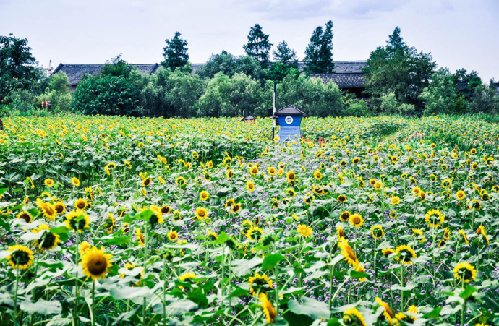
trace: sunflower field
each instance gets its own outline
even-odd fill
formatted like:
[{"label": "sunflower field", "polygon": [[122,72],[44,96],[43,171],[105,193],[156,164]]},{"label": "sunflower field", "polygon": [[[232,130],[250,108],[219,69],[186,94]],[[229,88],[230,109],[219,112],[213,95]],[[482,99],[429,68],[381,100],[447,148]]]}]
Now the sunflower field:
[{"label": "sunflower field", "polygon": [[11,117],[4,120],[5,129],[0,131],[0,325],[349,325],[499,325],[499,126],[477,117],[430,117],[419,119],[392,117],[303,119],[301,142],[282,145],[272,134],[272,120],[263,118],[250,125],[235,118],[161,119],[95,116],[65,116],[57,117]]}]

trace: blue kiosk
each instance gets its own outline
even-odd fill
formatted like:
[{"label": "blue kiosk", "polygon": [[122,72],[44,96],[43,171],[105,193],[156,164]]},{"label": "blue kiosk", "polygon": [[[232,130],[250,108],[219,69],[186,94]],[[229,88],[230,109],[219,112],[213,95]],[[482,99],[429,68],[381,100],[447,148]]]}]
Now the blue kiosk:
[{"label": "blue kiosk", "polygon": [[277,121],[280,126],[279,137],[279,142],[282,143],[292,141],[296,141],[299,145],[299,141],[301,137],[301,133],[300,126],[302,118],[305,114],[304,112],[294,106],[290,105],[279,109],[275,114]]}]

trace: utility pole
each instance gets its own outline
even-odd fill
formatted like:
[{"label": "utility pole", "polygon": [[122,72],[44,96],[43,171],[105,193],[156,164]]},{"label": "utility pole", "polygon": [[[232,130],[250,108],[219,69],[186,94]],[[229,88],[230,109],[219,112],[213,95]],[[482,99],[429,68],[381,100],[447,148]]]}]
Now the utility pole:
[{"label": "utility pole", "polygon": [[275,139],[276,120],[275,118],[276,108],[276,81],[274,81],[273,86],[274,86],[273,89],[273,139]]}]

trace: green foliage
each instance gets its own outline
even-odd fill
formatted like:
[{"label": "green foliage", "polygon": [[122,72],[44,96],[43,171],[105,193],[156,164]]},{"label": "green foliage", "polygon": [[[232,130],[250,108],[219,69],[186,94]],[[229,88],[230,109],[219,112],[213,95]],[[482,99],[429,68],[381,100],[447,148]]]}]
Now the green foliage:
[{"label": "green foliage", "polygon": [[50,101],[51,105],[49,108],[52,112],[56,113],[60,112],[69,111],[71,107],[72,101],[72,97],[69,91],[68,87],[69,81],[67,76],[64,72],[60,72],[55,74],[48,78],[48,85],[44,93],[38,97],[39,102],[46,101]]},{"label": "green foliage", "polygon": [[324,29],[320,26],[315,29],[310,39],[310,41],[305,52],[305,58],[304,60],[306,64],[304,70],[307,74],[322,73],[332,73],[334,68],[332,49],[333,51],[333,31],[332,33],[333,23],[330,19],[326,24]]},{"label": "green foliage", "polygon": [[[31,49],[27,44],[27,39],[21,39],[15,38],[11,33],[7,36],[0,35],[0,104],[7,104],[11,103],[17,99],[22,90],[31,91],[35,91],[42,76],[41,70],[35,67],[35,59],[31,53]],[[13,92],[18,94],[12,94]]]},{"label": "green foliage", "polygon": [[208,62],[195,72],[202,78],[213,78],[217,73],[221,72],[231,78],[235,73],[243,73],[251,77],[256,80],[263,80],[265,73],[257,60],[248,56],[237,57],[223,50],[220,54],[212,55]]},{"label": "green foliage", "polygon": [[165,60],[161,63],[165,68],[171,68],[173,71],[177,68],[185,66],[188,62],[189,58],[187,45],[187,41],[180,38],[181,34],[177,31],[174,36],[171,40],[167,39],[165,40],[166,44],[163,55]]},{"label": "green foliage", "polygon": [[113,62],[106,64],[101,73],[94,76],[84,76],[73,95],[73,105],[74,109],[83,113],[92,115],[96,114],[117,115],[142,115],[142,107],[140,104],[141,96],[141,90],[144,86],[144,78],[137,69],[132,68],[118,57]]},{"label": "green foliage", "polygon": [[466,69],[462,68],[457,70],[453,76],[453,83],[457,88],[457,92],[459,96],[464,96],[467,102],[471,102],[474,94],[474,90],[479,86],[482,85],[482,81],[477,72],[473,70],[471,73],[467,73]]},{"label": "green foliage", "polygon": [[370,57],[367,62],[368,66],[365,68],[366,76],[366,92],[371,95],[371,102],[375,110],[380,111],[382,102],[381,97],[386,94],[394,93],[397,101],[401,103],[405,103],[414,105],[416,113],[421,114],[423,110],[423,106],[422,99],[419,97],[424,87],[428,87],[431,76],[436,65],[436,63],[432,61],[431,54],[422,52],[418,53],[414,47],[407,46],[400,35],[400,28],[396,27],[392,35],[390,35],[386,47],[378,47],[375,51],[371,52]]},{"label": "green foliage", "polygon": [[301,76],[297,77],[292,75],[288,75],[283,79],[282,83],[278,85],[278,107],[292,104],[300,108],[309,115],[323,117],[331,115],[342,115],[344,108],[343,100],[341,92],[337,85],[332,82],[326,84],[321,80],[317,78],[310,78]]},{"label": "green foliage", "polygon": [[269,42],[269,35],[263,33],[263,29],[259,24],[255,24],[255,26],[250,28],[250,31],[247,37],[248,41],[243,47],[247,55],[257,60],[260,64],[263,69],[267,68],[270,62],[269,55],[270,50],[273,44]]},{"label": "green foliage", "polygon": [[353,94],[347,93],[348,94],[344,94],[343,101],[344,99],[344,111],[343,115],[346,116],[367,116],[371,115],[371,114],[370,110],[365,101],[361,99],[357,99]]},{"label": "green foliage", "polygon": [[472,112],[476,113],[480,112],[492,114],[496,114],[499,110],[499,94],[497,94],[493,88],[482,85],[480,85],[474,88],[472,100],[470,106]]},{"label": "green foliage", "polygon": [[468,109],[463,95],[459,96],[458,92],[455,86],[454,77],[447,68],[440,68],[437,72],[432,75],[432,80],[429,86],[425,87],[419,98],[424,99],[425,107],[423,112],[425,115],[436,114],[451,114],[456,113],[460,114],[465,113]]},{"label": "green foliage", "polygon": [[201,97],[198,104],[199,108],[198,114],[201,116],[209,116],[213,117],[226,116],[241,116],[244,109],[247,114],[255,114],[263,111],[261,97],[262,92],[258,82],[245,74],[237,73],[230,77],[222,73],[217,73],[215,77],[208,82],[205,93]]},{"label": "green foliage", "polygon": [[149,81],[142,91],[141,96],[141,105],[144,109],[145,115],[156,116],[171,117],[175,116],[186,117],[191,117],[196,115],[196,104],[203,93],[204,89],[204,83],[198,75],[189,73],[178,69],[172,72],[170,68],[165,69],[160,68],[157,73],[149,77]]},{"label": "green foliage", "polygon": [[296,56],[296,52],[293,49],[289,48],[289,47],[286,41],[282,41],[282,42],[278,44],[277,48],[278,49],[273,52],[274,59],[275,61],[296,69],[298,69],[298,60]]}]

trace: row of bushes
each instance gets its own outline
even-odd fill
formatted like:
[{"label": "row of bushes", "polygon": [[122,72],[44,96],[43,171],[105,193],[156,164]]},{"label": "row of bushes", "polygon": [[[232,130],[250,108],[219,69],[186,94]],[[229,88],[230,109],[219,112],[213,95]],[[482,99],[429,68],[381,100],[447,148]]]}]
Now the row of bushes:
[{"label": "row of bushes", "polygon": [[[206,116],[211,117],[248,115],[265,116],[268,108],[272,107],[273,81],[262,79],[258,80],[244,73],[235,73],[228,75],[221,72],[217,73],[211,78],[204,78],[197,74],[192,74],[189,69],[178,69],[174,70],[161,68],[153,75],[143,75],[136,69],[122,61],[107,65],[98,75],[84,76],[74,93],[70,93],[67,86],[69,78],[63,73],[54,74],[44,82],[43,90],[36,94],[23,89],[12,93],[10,104],[2,109],[12,114],[35,114],[69,112],[88,114],[178,117],[184,118]],[[359,100],[352,94],[342,92],[334,82],[325,83],[319,79],[308,77],[292,71],[277,86],[277,106],[282,107],[289,104],[295,105],[311,116],[362,116],[378,114],[389,115],[414,115],[416,111],[413,105],[399,102],[394,92],[389,92],[383,95],[375,102],[379,105],[369,107],[364,100]],[[460,95],[452,79],[453,75],[446,69],[441,69],[433,75],[431,84],[424,89],[420,96],[425,104],[423,115],[437,114],[494,113],[499,112],[499,97],[493,89],[482,85],[474,87],[468,98]],[[52,104],[48,109],[40,110],[42,103],[48,101]]]}]

